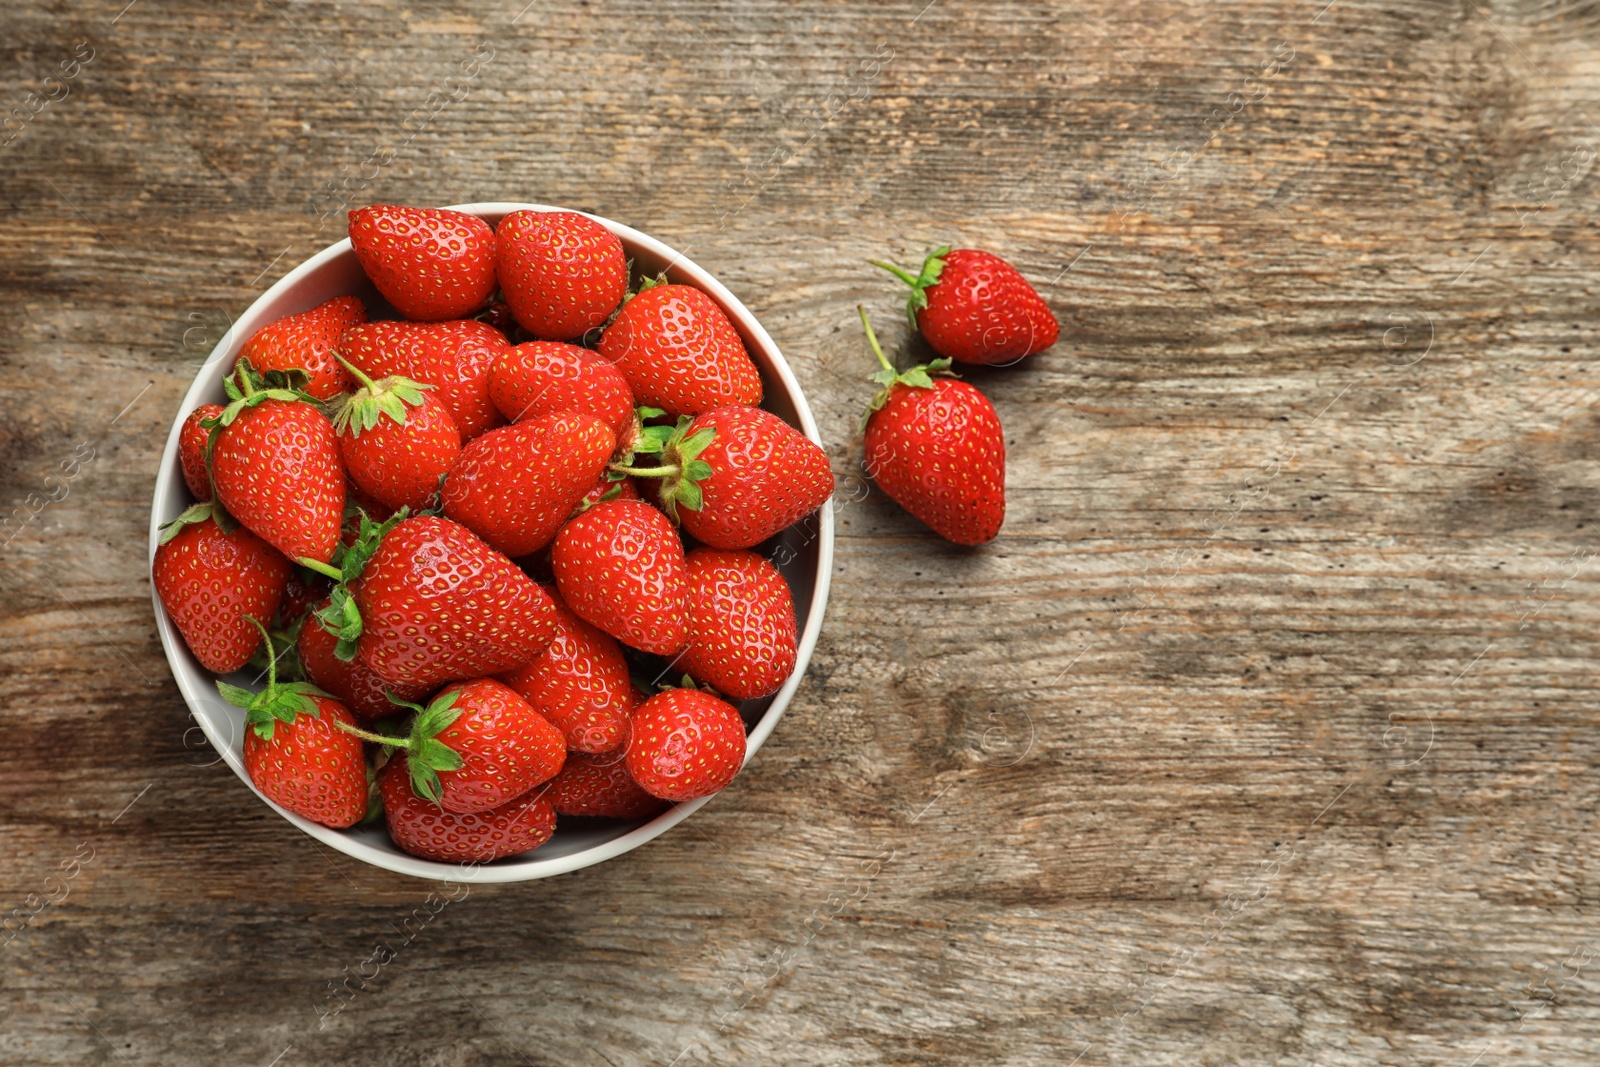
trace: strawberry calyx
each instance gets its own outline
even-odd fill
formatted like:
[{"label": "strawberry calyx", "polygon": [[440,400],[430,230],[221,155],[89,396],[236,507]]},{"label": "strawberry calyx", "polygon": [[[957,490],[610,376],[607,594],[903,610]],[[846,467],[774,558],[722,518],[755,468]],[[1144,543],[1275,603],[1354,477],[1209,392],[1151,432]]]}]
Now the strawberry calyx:
[{"label": "strawberry calyx", "polygon": [[[676,521],[679,506],[698,512],[703,504],[703,496],[698,483],[714,473],[710,464],[698,458],[715,438],[715,427],[705,427],[689,434],[688,429],[694,419],[689,416],[680,416],[675,426],[643,426],[632,449],[633,453],[660,454],[662,464],[655,467],[636,467],[631,456],[627,462],[614,462],[609,469],[615,474],[661,479],[659,497],[667,514]],[[651,407],[640,411],[657,411]]]},{"label": "strawberry calyx", "polygon": [[387,534],[409,515],[409,509],[402,507],[382,523],[376,523],[363,511],[359,511],[359,527],[354,541],[337,549],[334,556],[337,566],[301,556],[296,562],[332,579],[335,584],[330,592],[328,604],[315,613],[318,623],[338,639],[334,655],[343,662],[350,662],[355,658],[358,642],[363,630],[362,618],[351,589]]},{"label": "strawberry calyx", "polygon": [[362,432],[374,428],[383,416],[387,416],[400,426],[407,424],[407,407],[420,407],[425,401],[424,391],[434,387],[402,376],[388,376],[376,382],[340,355],[335,357],[358,381],[361,387],[352,393],[340,394],[329,403],[334,429],[340,436],[359,437]]},{"label": "strawberry calyx", "polygon": [[407,737],[386,736],[341,722],[337,724],[338,728],[364,740],[407,752],[407,767],[414,793],[419,797],[438,805],[443,794],[438,772],[458,769],[464,764],[460,754],[438,739],[437,735],[450,726],[459,718],[464,709],[454,707],[460,691],[453,691],[435,698],[427,707],[398,699],[390,692],[389,699],[398,706],[410,709],[417,713]]},{"label": "strawberry calyx", "polygon": [[926,290],[937,282],[945,266],[944,258],[951,250],[950,246],[941,246],[929,252],[925,258],[919,274],[914,276],[899,266],[878,260],[868,260],[870,264],[884,269],[908,284],[911,288],[911,293],[907,301],[907,312],[912,328],[917,329],[917,312],[928,306]]},{"label": "strawberry calyx", "polygon": [[[246,724],[264,741],[271,741],[278,721],[291,725],[300,713],[317,717],[321,714],[313,697],[331,696],[311,683],[301,681],[278,684],[275,656],[268,659],[268,685],[262,691],[256,692],[218,680],[216,685],[220,695],[231,704],[246,710]],[[245,616],[256,628],[270,647],[270,638],[265,627],[252,616]]]},{"label": "strawberry calyx", "polygon": [[868,418],[885,404],[894,385],[898,384],[913,388],[933,389],[933,376],[958,377],[950,369],[953,360],[946,358],[936,359],[926,364],[916,366],[902,372],[896,370],[883,351],[863,307],[858,304],[858,312],[869,344],[881,367],[869,379],[882,387],[869,402],[863,417],[863,427]]},{"label": "strawberry calyx", "polygon": [[222,509],[213,501],[192,505],[175,518],[158,527],[160,533],[159,544],[165,544],[173,539],[187,526],[200,523],[213,518],[216,512]]}]

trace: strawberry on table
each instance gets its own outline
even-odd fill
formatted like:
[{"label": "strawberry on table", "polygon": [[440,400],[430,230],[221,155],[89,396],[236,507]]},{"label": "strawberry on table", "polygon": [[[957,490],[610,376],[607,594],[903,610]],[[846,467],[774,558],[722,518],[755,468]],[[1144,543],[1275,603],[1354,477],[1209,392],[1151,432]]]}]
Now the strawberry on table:
[{"label": "strawberry on table", "polygon": [[792,596],[786,581],[772,564],[755,553],[699,547],[687,555],[689,641],[677,663],[695,679],[734,699],[752,699],[774,694],[794,670],[797,654],[795,613]]},{"label": "strawberry on table", "polygon": [[415,795],[405,755],[397,755],[378,775],[386,821],[391,837],[399,848],[414,856],[443,862],[484,863],[537,849],[553,835],[556,818],[553,807],[535,788],[497,808],[470,814],[453,814]]},{"label": "strawberry on table", "polygon": [[248,361],[258,372],[303,370],[308,378],[303,390],[314,399],[326,400],[352,386],[344,367],[334,359],[338,343],[346,328],[367,322],[366,308],[355,296],[340,296],[309,310],[281,318],[259,329],[241,348],[240,358]]},{"label": "strawberry on table", "polygon": [[597,753],[614,750],[625,740],[628,714],[636,704],[627,662],[614,638],[576,617],[554,591],[549,589],[558,614],[555,635],[547,649],[527,665],[504,676],[504,681],[564,734],[567,747],[574,752]]},{"label": "strawberry on table", "polygon": [[487,306],[497,286],[495,235],[489,225],[479,218],[456,211],[391,205],[376,205],[349,212],[349,234],[353,250],[379,292],[406,318],[423,323],[463,318]]},{"label": "strawberry on table", "polygon": [[667,809],[669,803],[646,792],[629,776],[622,753],[595,755],[575,753],[569,756],[561,772],[550,783],[545,796],[559,815],[597,817],[634,820],[651,817]]},{"label": "strawberry on table", "polygon": [[544,549],[606,468],[616,444],[614,434],[595,417],[573,411],[564,411],[493,430],[469,443],[447,475],[442,492],[444,515],[467,527],[499,551],[514,557]]},{"label": "strawberry on table", "polygon": [[351,365],[347,365],[361,387],[335,403],[334,426],[346,472],[362,491],[389,508],[427,508],[439,490],[440,481],[461,453],[461,437],[447,408],[424,390],[432,389],[400,376],[387,377],[376,382]]},{"label": "strawberry on table", "polygon": [[195,499],[200,502],[209,502],[213,496],[206,456],[210,430],[202,425],[203,420],[215,418],[224,411],[223,405],[203,404],[193,410],[186,418],[180,431],[179,446],[180,464],[185,482]]},{"label": "strawberry on table", "polygon": [[514,424],[561,411],[577,411],[592,415],[608,426],[619,442],[627,437],[635,419],[632,391],[624,377],[613,365],[592,350],[560,342],[538,341],[520,344],[501,353],[495,360],[489,374],[489,394],[497,408]]},{"label": "strawberry on table", "polygon": [[858,309],[870,344],[882,368],[872,379],[884,387],[870,403],[864,436],[865,464],[870,477],[898,504],[950,542],[977,546],[995,539],[1003,523],[1005,510],[1005,443],[1000,421],[991,403],[977,388],[948,376],[948,359],[897,373],[879,345],[864,310]]},{"label": "strawberry on table", "polygon": [[250,530],[238,527],[225,534],[213,518],[213,505],[199,503],[165,526],[151,568],[154,589],[188,647],[206,670],[223,675],[244,667],[261,643],[261,627],[271,622],[279,607],[291,569],[290,562]]},{"label": "strawberry on table", "polygon": [[907,308],[911,322],[939,355],[956,361],[975,364],[1008,364],[1052,346],[1059,337],[1059,322],[1031,284],[1009,263],[990,252],[943,247],[929,253],[917,277],[893,264],[871,261],[912,286]]},{"label": "strawberry on table", "polygon": [[644,651],[670,656],[681,650],[688,639],[686,611],[687,575],[682,543],[665,515],[642,501],[614,500],[598,504],[567,522],[556,537],[552,549],[552,566],[561,597],[576,615],[621,641]]},{"label": "strawberry on table", "polygon": [[[316,617],[305,619],[298,633],[296,650],[307,679],[339,700],[359,721],[370,722],[392,715],[401,709],[390,699],[389,693],[403,702],[415,702],[429,695],[432,686],[396,685],[386,683],[358,658],[347,661],[337,656],[338,637],[327,630]],[[319,611],[327,609],[330,603],[325,598],[318,607]]]},{"label": "strawberry on table", "polygon": [[599,354],[615,365],[627,380],[638,403],[659,408],[674,416],[691,415],[729,404],[758,405],[763,395],[759,373],[728,317],[706,293],[687,285],[657,284],[644,289],[624,303],[615,320],[604,331],[598,343]]},{"label": "strawberry on table", "polygon": [[684,801],[712,795],[730,783],[742,767],[746,751],[745,727],[735,707],[706,692],[690,689],[672,689],[645,700],[631,715],[631,735],[625,757],[626,770],[644,791],[665,800]]},{"label": "strawberry on table", "polygon": [[522,209],[506,216],[496,229],[498,279],[507,302],[518,323],[536,338],[552,341],[567,341],[603,324],[627,293],[628,263],[620,240],[601,224],[584,215],[568,211],[542,212]]},{"label": "strawberry on table", "polygon": [[440,323],[376,322],[349,328],[340,342],[340,355],[373,379],[399,375],[436,388],[435,396],[450,412],[464,443],[505,422],[489,396],[489,371],[497,356],[510,347],[504,334],[484,322],[468,319]]}]

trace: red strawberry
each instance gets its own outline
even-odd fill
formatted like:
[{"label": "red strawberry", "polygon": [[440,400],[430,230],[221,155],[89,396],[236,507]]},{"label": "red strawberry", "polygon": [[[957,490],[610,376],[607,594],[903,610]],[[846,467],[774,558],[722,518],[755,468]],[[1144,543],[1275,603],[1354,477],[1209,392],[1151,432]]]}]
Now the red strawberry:
[{"label": "red strawberry", "polygon": [[687,533],[717,548],[748,548],[776,534],[817,509],[832,495],[833,479],[826,452],[773,413],[750,407],[723,407],[680,422],[662,447],[663,466],[652,468],[618,467],[629,474],[661,477],[660,498],[670,514],[679,519]]},{"label": "red strawberry", "polygon": [[614,750],[625,740],[628,714],[635,705],[628,665],[615,639],[578,618],[554,595],[557,613],[556,634],[549,647],[529,664],[503,677],[506,683],[564,734],[567,747],[575,752],[598,753]]},{"label": "red strawberry", "polygon": [[210,501],[213,495],[206,459],[206,448],[210,430],[200,425],[201,420],[213,418],[221,414],[224,409],[222,405],[204,404],[193,410],[185,420],[180,431],[179,446],[180,461],[184,480],[196,500],[200,502]]},{"label": "red strawberry", "polygon": [[537,849],[552,837],[556,819],[554,810],[538,789],[529,791],[498,808],[472,814],[453,814],[415,795],[404,754],[390,761],[378,776],[388,830],[396,845],[410,855],[443,862],[464,863],[484,863]]},{"label": "red strawberry", "polygon": [[445,480],[442,496],[444,514],[472,530],[498,550],[510,556],[522,556],[546,547],[606,467],[616,443],[613,433],[594,417],[569,410],[489,432],[466,446]]},{"label": "red strawberry", "polygon": [[758,405],[762,397],[761,378],[740,337],[724,312],[702,291],[685,285],[663,284],[647,288],[626,302],[600,338],[597,350],[625,376],[638,403],[657,407],[672,415],[691,415],[729,404]]},{"label": "red strawberry", "polygon": [[408,320],[431,322],[465,318],[487,305],[496,288],[495,241],[493,230],[481,219],[456,211],[388,205],[375,205],[350,212],[349,233],[354,253],[380,293]]},{"label": "red strawberry", "polygon": [[339,540],[345,500],[345,478],[332,425],[320,410],[290,390],[264,387],[246,360],[241,359],[235,377],[224,382],[231,402],[217,420],[212,450],[213,479],[220,503],[233,517],[292,559],[328,563]]},{"label": "red strawberry", "polygon": [[751,699],[774,694],[790,676],[796,663],[796,622],[791,592],[784,579],[770,562],[753,552],[720,550],[701,546],[687,555],[689,641],[678,664],[696,679],[735,699]]},{"label": "red strawberry", "polygon": [[995,539],[1005,519],[1005,443],[1000,421],[991,403],[972,385],[948,377],[949,359],[897,373],[884,355],[864,312],[860,313],[870,344],[882,367],[873,379],[884,387],[871,402],[864,435],[865,465],[869,474],[894,501],[946,539],[958,544],[977,545]]},{"label": "red strawberry", "polygon": [[[338,658],[336,651],[339,639],[314,617],[306,620],[299,631],[296,647],[306,678],[341,701],[358,720],[369,722],[386,717],[400,710],[387,694],[392,693],[402,701],[412,702],[424,699],[431,691],[431,686],[393,685],[386,683],[358,659],[347,661]],[[321,609],[328,608],[328,602],[323,600]]]},{"label": "red strawberry", "polygon": [[278,684],[275,659],[270,659],[268,686],[259,693],[217,681],[218,691],[226,701],[247,710],[243,760],[252,782],[269,800],[307,819],[338,829],[356,824],[367,812],[368,782],[362,742],[344,729],[355,725],[347,708],[307,683]]},{"label": "red strawberry", "polygon": [[366,309],[356,296],[341,296],[330,300],[310,310],[279,319],[259,329],[241,348],[240,356],[259,372],[302,370],[309,376],[303,390],[314,399],[326,400],[351,387],[352,383],[344,368],[335,360],[335,350],[344,331],[349,327],[367,321]]},{"label": "red strawberry", "polygon": [[243,668],[261,642],[261,633],[251,620],[266,626],[278,609],[291,568],[289,562],[262,539],[242,527],[225,534],[214,521],[212,505],[200,503],[166,525],[152,564],[152,585],[171,619],[203,668],[222,675]]},{"label": "red strawberry", "polygon": [[306,571],[301,568],[292,568],[278,610],[278,627],[285,630],[294,625],[329,595],[330,583],[326,577]]},{"label": "red strawberry", "polygon": [[419,712],[408,737],[380,739],[406,750],[412,786],[417,795],[458,815],[494,809],[556,776],[566,759],[566,744],[561,732],[511,689],[495,679],[485,678],[446,686],[425,709],[412,705]]},{"label": "red strawberry", "polygon": [[522,210],[507,215],[496,228],[498,276],[505,298],[519,324],[536,338],[557,342],[575,338],[602,324],[626,295],[628,276],[627,259],[619,239],[597,221],[578,213]]},{"label": "red strawberry", "polygon": [[746,736],[743,722],[734,706],[708,693],[690,689],[675,689],[660,693],[641,704],[631,716],[631,735],[625,758],[626,770],[642,789],[654,796],[671,801],[684,801],[712,795],[730,783],[742,767],[746,749]]},{"label": "red strawberry", "polygon": [[591,755],[571,754],[559,775],[551,781],[545,796],[559,815],[601,817],[633,820],[647,818],[666,810],[668,803],[644,791],[629,775],[622,754]]},{"label": "red strawberry", "polygon": [[592,350],[558,342],[537,341],[521,344],[499,354],[489,374],[489,393],[497,408],[514,423],[562,411],[576,411],[590,414],[608,426],[619,441],[628,436],[635,418],[632,392],[621,372]]},{"label": "red strawberry", "polygon": [[1047,305],[1025,278],[1005,260],[985,251],[940,247],[929,254],[918,277],[889,263],[873,261],[913,287],[907,307],[913,328],[919,329],[933,349],[946,358],[972,364],[1008,364],[1052,346],[1059,337],[1059,324]]},{"label": "red strawberry", "polygon": [[340,343],[340,353],[354,366],[374,379],[399,375],[437,389],[436,396],[451,413],[464,443],[505,421],[491,400],[488,392],[489,370],[496,357],[510,346],[502,333],[486,323],[470,320],[421,324],[385,320],[347,329]]},{"label": "red strawberry", "polygon": [[556,537],[552,551],[552,565],[561,597],[577,616],[633,647],[662,655],[675,655],[687,642],[686,597],[686,566],[682,545],[675,530],[661,512],[641,501],[612,500],[595,506],[567,522]]},{"label": "red strawberry", "polygon": [[353,590],[353,600],[335,604],[335,615],[347,614],[351,602],[358,621],[354,628],[333,627],[347,642],[359,636],[359,659],[390,686],[414,686],[425,691],[451,680],[487,676],[525,666],[549,644],[555,630],[555,611],[549,597],[517,567],[462,526],[445,518],[422,516],[406,519],[379,535],[375,551],[364,538],[346,559],[346,567],[370,552]]},{"label": "red strawberry", "polygon": [[350,478],[362,491],[388,507],[419,510],[430,505],[439,490],[441,477],[452,467],[461,451],[460,435],[448,411],[439,400],[424,393],[424,387],[404,377],[386,377],[375,383],[359,370],[352,371],[362,387],[337,402],[334,424],[345,468]]}]

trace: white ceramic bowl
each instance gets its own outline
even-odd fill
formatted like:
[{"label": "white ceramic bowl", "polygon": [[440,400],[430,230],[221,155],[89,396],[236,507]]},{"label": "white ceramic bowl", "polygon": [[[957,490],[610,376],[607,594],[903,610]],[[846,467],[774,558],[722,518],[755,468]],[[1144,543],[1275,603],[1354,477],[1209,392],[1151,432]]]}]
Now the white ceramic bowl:
[{"label": "white ceramic bowl", "polygon": [[[177,516],[191,501],[181,473],[178,448],[181,423],[194,408],[205,403],[225,403],[223,383],[244,341],[263,325],[347,293],[361,296],[372,318],[397,317],[367,279],[346,238],[298,265],[253,303],[224,336],[201,369],[174,418],[157,476],[150,525],[150,556],[154,559],[159,525]],[[388,870],[426,878],[479,882],[511,882],[562,874],[616,857],[657,837],[693,814],[711,798],[678,804],[656,818],[644,822],[561,826],[549,842],[532,853],[483,865],[459,865],[419,859],[398,851],[381,825],[339,831],[316,824],[271,804],[281,815],[309,835],[350,856]],[[764,405],[820,444],[817,427],[796,379],[772,339],[740,301],[706,271],[653,237],[598,216],[590,216],[616,234],[638,269],[650,275],[665,269],[671,280],[703,289],[729,316],[761,372],[766,396]],[[800,632],[796,670],[774,697],[740,705],[749,730],[746,763],[754,757],[773,730],[801,680],[818,637],[828,593],[833,553],[832,510],[828,506],[781,536],[778,563],[793,592]],[[212,677],[192,656],[158,598],[153,596],[158,631],[180,691],[210,743],[246,785],[251,785],[242,760],[244,712],[220,699]],[[495,224],[512,210],[562,210],[525,203],[478,203],[453,206]],[[249,679],[236,674],[232,679],[242,685]]]}]

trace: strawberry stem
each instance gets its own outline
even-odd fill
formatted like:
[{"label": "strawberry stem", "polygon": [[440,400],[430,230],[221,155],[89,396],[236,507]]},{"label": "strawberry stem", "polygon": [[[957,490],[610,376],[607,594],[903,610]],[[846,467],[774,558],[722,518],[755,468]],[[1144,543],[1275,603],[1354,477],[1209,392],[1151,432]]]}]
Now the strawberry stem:
[{"label": "strawberry stem", "polygon": [[341,582],[345,579],[341,570],[330,565],[308,557],[299,557],[295,561],[305,567],[332,579],[336,582]]},{"label": "strawberry stem", "polygon": [[370,392],[375,393],[379,390],[372,380],[358,368],[352,364],[341,355],[335,353],[335,358]]},{"label": "strawberry stem", "polygon": [[643,477],[670,477],[679,473],[680,469],[677,465],[668,465],[652,468],[638,468],[617,464],[613,464],[610,469],[622,474]]},{"label": "strawberry stem", "polygon": [[388,737],[373,733],[340,721],[335,723],[338,729],[367,741],[377,743],[396,748],[407,749],[411,748],[410,739]]},{"label": "strawberry stem", "polygon": [[862,305],[858,305],[858,313],[866,333],[871,348],[883,369],[892,374],[896,373],[893,365],[885,355],[877,338],[871,326],[870,321]]},{"label": "strawberry stem", "polygon": [[886,270],[910,285],[915,286],[917,279],[907,271],[896,265],[882,261],[868,260],[869,264]]}]

